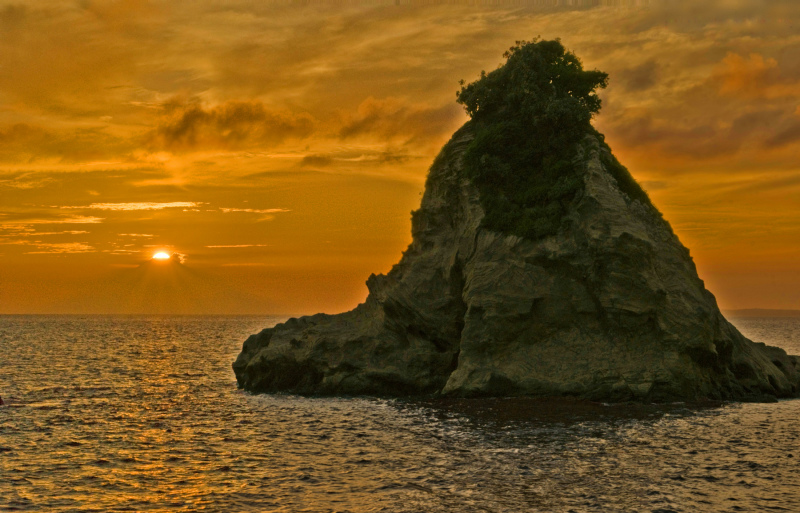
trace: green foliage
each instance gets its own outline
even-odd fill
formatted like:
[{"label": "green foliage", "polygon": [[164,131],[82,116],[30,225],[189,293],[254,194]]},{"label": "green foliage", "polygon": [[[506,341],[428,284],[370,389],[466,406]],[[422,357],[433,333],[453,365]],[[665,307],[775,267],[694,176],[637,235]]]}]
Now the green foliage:
[{"label": "green foliage", "polygon": [[[626,167],[621,164],[612,153],[610,148],[605,142],[601,142],[601,147],[600,158],[601,162],[605,168],[614,178],[620,190],[630,198],[639,201],[643,204],[652,207],[654,211],[659,212],[651,201],[645,190],[635,180]],[[600,140],[603,141],[603,137],[598,133]]]},{"label": "green foliage", "polygon": [[464,168],[467,175],[480,190],[482,205],[486,214],[484,225],[493,230],[535,239],[555,234],[570,202],[582,189],[583,162],[574,162],[576,144],[588,133],[593,131],[590,122],[602,105],[594,90],[607,86],[607,74],[599,71],[584,71],[579,59],[565,49],[559,40],[537,41],[520,41],[505,53],[506,64],[491,73],[482,72],[479,80],[462,86],[456,97],[473,119],[476,135],[464,155]]}]

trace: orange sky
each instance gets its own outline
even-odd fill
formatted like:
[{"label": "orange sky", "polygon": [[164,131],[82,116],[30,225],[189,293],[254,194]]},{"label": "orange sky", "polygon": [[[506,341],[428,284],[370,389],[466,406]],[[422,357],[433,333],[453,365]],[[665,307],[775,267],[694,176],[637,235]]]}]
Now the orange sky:
[{"label": "orange sky", "polygon": [[[585,64],[611,75],[597,124],[620,159],[649,192],[695,258],[700,274],[723,308],[800,308],[800,1],[653,1],[590,8],[540,7],[567,2],[486,2],[348,1],[71,1],[0,2],[0,313],[310,313],[348,310],[364,299],[368,274],[388,271],[410,240],[410,211],[418,206],[427,169],[439,148],[467,117],[454,101],[459,79],[471,80],[500,64],[502,52],[516,40],[559,37]],[[151,262],[158,249],[180,254],[181,262]]]}]

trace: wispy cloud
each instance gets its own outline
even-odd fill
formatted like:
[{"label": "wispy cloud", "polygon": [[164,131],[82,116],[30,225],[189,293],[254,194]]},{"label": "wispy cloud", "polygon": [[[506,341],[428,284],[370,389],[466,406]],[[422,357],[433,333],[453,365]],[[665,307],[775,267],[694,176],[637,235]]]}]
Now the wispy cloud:
[{"label": "wispy cloud", "polygon": [[17,236],[28,237],[51,236],[72,235],[87,234],[91,232],[82,230],[70,230],[60,231],[42,232],[38,232],[33,229],[27,230],[18,230],[13,233]]},{"label": "wispy cloud", "polygon": [[117,255],[130,255],[142,253],[141,252],[140,250],[130,249],[114,249],[112,250],[102,250],[102,252]]},{"label": "wispy cloud", "polygon": [[270,267],[274,266],[274,264],[263,262],[237,262],[233,263],[225,263],[221,264],[221,267]]},{"label": "wispy cloud", "polygon": [[753,99],[774,99],[800,96],[800,83],[783,77],[778,62],[775,58],[766,58],[758,53],[751,53],[746,57],[736,53],[729,53],[715,69],[711,79],[718,85],[721,94]]},{"label": "wispy cloud", "polygon": [[75,253],[83,253],[94,252],[95,248],[85,243],[80,242],[66,243],[45,243],[37,242],[31,244],[37,247],[40,251],[34,251],[26,252],[26,254],[47,254],[52,253],[56,254]]},{"label": "wispy cloud", "polygon": [[44,224],[98,224],[103,222],[104,218],[89,216],[71,216],[73,217],[53,218],[27,218],[3,221],[0,225],[0,228]]},{"label": "wispy cloud", "polygon": [[225,213],[238,212],[250,213],[267,214],[286,212],[288,212],[291,210],[281,208],[263,209],[239,208],[231,208],[221,207],[219,210]]},{"label": "wispy cloud", "polygon": [[17,123],[9,126],[0,126],[0,162],[5,162],[22,164],[46,160],[58,162],[85,162],[114,159],[135,149],[135,141],[128,139],[109,135],[103,126],[63,128],[57,131],[26,123]]},{"label": "wispy cloud", "polygon": [[94,203],[87,205],[60,206],[59,208],[66,209],[90,209],[116,211],[130,211],[153,210],[160,210],[170,208],[194,208],[202,205],[202,203],[194,202],[130,202],[126,203]]},{"label": "wispy cloud", "polygon": [[334,159],[327,155],[311,154],[303,157],[299,164],[300,166],[305,167],[327,167],[333,164]]},{"label": "wispy cloud", "polygon": [[[36,173],[17,172],[0,175],[0,187],[6,187],[18,189],[34,189],[52,183],[54,179],[48,176],[43,176]],[[0,136],[0,143],[4,143],[4,142]]]},{"label": "wispy cloud", "polygon": [[466,119],[464,112],[454,101],[449,101],[439,106],[434,107],[424,104],[415,104],[393,97],[379,99],[369,96],[359,106],[355,114],[344,114],[343,124],[339,131],[339,136],[343,139],[350,139],[360,136],[364,136],[386,140],[398,138],[407,143],[425,139],[438,138],[442,133],[451,132]]},{"label": "wispy cloud", "polygon": [[255,146],[260,147],[277,145],[287,139],[302,139],[311,135],[317,122],[312,116],[306,113],[297,113],[284,109],[271,109],[258,100],[238,101],[230,101],[211,107],[205,107],[198,98],[185,99],[178,97],[163,103],[162,114],[157,126],[148,136],[148,145],[153,148],[173,151],[180,150],[241,149]]},{"label": "wispy cloud", "polygon": [[385,149],[380,151],[360,149],[347,149],[336,153],[324,154],[312,154],[304,156],[297,165],[302,168],[329,168],[338,165],[351,167],[355,165],[369,166],[373,168],[377,165],[392,164],[399,164],[407,162],[413,159],[427,158],[419,155],[410,155],[406,149]]},{"label": "wispy cloud", "polygon": [[262,247],[268,247],[271,245],[263,244],[238,244],[236,245],[208,245],[204,247],[209,248],[241,248]]}]

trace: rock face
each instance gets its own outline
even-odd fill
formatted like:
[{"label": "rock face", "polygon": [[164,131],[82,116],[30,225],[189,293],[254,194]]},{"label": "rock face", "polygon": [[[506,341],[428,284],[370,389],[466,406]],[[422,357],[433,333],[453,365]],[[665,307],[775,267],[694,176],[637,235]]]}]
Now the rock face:
[{"label": "rock face", "polygon": [[759,400],[797,396],[800,385],[800,358],[786,355],[783,350],[748,341],[721,315],[713,295],[705,289],[688,252],[656,210],[624,195],[601,161],[600,152],[605,151],[594,136],[587,136],[575,154],[585,167],[585,192],[574,199],[557,235],[537,241],[499,234],[481,227],[482,211],[477,189],[460,173],[462,156],[473,135],[469,123],[455,133],[431,167],[420,209],[412,214],[412,243],[388,275],[369,276],[367,301],[346,314],[322,314],[290,320],[250,337],[233,366],[239,385],[249,391],[324,394],[495,396],[518,395],[567,396],[606,401],[658,401],[712,399]]}]

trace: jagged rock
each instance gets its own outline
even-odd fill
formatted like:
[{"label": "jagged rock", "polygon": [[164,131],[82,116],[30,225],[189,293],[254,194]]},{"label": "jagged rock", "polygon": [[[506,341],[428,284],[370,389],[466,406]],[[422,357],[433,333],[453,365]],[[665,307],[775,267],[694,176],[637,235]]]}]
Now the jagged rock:
[{"label": "jagged rock", "polygon": [[655,209],[625,195],[599,157],[605,149],[595,136],[588,136],[576,150],[576,159],[584,165],[585,190],[573,200],[556,236],[533,241],[484,229],[479,193],[461,171],[463,153],[474,135],[469,123],[457,132],[431,167],[420,209],[412,214],[413,242],[389,274],[368,277],[368,300],[348,313],[295,318],[250,337],[233,366],[240,387],[255,392],[290,392],[308,394],[499,396],[513,395],[570,396],[603,401],[660,401],[708,399],[765,400],[798,395],[800,360],[782,350],[749,341],[721,315],[713,295],[705,289],[689,253]]}]

